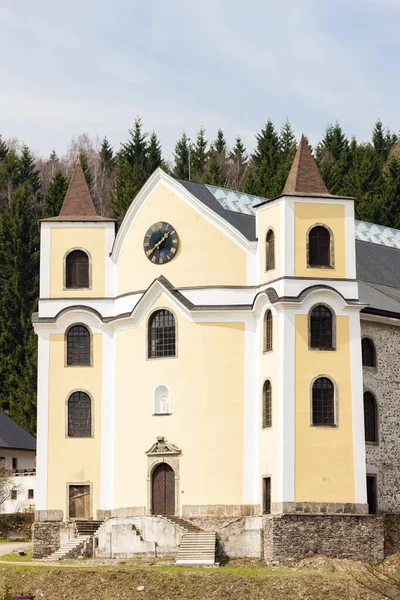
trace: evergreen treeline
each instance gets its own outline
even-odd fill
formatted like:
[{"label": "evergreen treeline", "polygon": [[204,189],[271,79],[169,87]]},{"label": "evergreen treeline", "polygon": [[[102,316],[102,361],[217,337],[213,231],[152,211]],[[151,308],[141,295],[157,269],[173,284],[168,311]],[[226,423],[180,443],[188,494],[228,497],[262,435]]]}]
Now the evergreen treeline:
[{"label": "evergreen treeline", "polygon": [[[114,217],[121,222],[132,200],[153,171],[160,166],[175,177],[237,190],[263,197],[271,198],[281,193],[296,150],[296,140],[289,121],[277,129],[270,120],[256,136],[254,152],[248,152],[239,135],[229,148],[223,132],[219,129],[214,140],[207,139],[205,128],[200,128],[194,141],[190,141],[185,132],[176,143],[171,163],[163,158],[161,145],[156,133],[146,134],[138,117],[118,151],[114,151],[106,136],[101,142],[83,134],[72,142],[66,154],[59,158],[54,150],[47,159],[36,158],[27,146],[0,137],[0,286],[0,408],[31,432],[35,432],[37,341],[31,325],[31,313],[37,309],[39,257],[38,219],[57,215],[60,211],[74,163],[79,158],[99,214]],[[373,128],[371,140],[367,143],[348,138],[338,123],[328,126],[320,142],[312,149],[324,181],[331,194],[354,196],[360,200],[356,205],[356,218],[400,229],[400,135],[387,130],[379,120]]]}]

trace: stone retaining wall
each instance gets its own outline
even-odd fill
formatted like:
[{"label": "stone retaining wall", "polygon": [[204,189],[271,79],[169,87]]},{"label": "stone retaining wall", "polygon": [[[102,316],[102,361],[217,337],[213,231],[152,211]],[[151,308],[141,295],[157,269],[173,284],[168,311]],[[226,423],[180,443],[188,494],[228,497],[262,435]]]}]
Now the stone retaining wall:
[{"label": "stone retaining wall", "polygon": [[33,558],[36,559],[44,558],[60,548],[60,530],[61,526],[60,522],[56,522],[35,522],[32,527],[33,554]]},{"label": "stone retaining wall", "polygon": [[241,517],[258,515],[260,512],[260,505],[182,505],[182,518],[188,518],[209,516],[226,517]]},{"label": "stone retaining wall", "polygon": [[264,528],[264,558],[268,564],[277,565],[296,561],[306,557],[320,554],[332,558],[345,558],[362,561],[377,562],[384,558],[384,533],[383,520],[374,516],[360,515],[296,515],[271,516],[265,519]]}]

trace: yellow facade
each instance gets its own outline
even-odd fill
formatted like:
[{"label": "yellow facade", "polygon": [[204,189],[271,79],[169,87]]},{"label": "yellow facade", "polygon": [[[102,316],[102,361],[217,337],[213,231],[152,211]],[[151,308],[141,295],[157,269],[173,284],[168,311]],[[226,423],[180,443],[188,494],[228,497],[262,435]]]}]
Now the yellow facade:
[{"label": "yellow facade", "polygon": [[[352,418],[352,398],[351,391],[349,317],[336,316],[336,351],[308,350],[308,315],[296,315],[295,382],[295,502],[355,502]],[[314,379],[319,376],[327,376],[335,382],[336,387],[337,425],[332,427],[311,426],[311,386]]]},{"label": "yellow facade", "polygon": [[[123,243],[118,262],[118,295],[138,290],[146,290],[153,280],[162,274],[176,287],[214,285],[246,285],[246,252],[198,212],[188,205],[172,191],[163,185],[159,185],[137,215]],[[151,225],[165,220],[174,227],[179,237],[179,250],[171,262],[161,265],[153,265],[144,254],[143,247],[144,236]]]},{"label": "yellow facade", "polygon": [[[49,509],[63,509],[67,516],[67,485],[77,483],[92,484],[92,514],[95,516],[100,504],[100,464],[101,430],[102,374],[102,334],[93,334],[93,367],[67,367],[65,354],[66,348],[64,334],[51,334],[50,339],[49,376],[49,402],[48,451],[49,457],[47,479],[52,484],[48,486],[47,503]],[[93,437],[87,438],[67,438],[67,403],[69,396],[75,391],[85,391],[92,399],[92,417]]]},{"label": "yellow facade", "polygon": [[[105,293],[105,264],[104,260],[105,252],[105,233],[103,228],[79,227],[74,227],[72,224],[70,228],[53,227],[51,230],[50,253],[50,298],[75,297],[104,297]],[[91,284],[90,289],[65,289],[65,257],[73,249],[80,249],[86,251],[89,256],[90,266],[89,281]]]},{"label": "yellow facade", "polygon": [[[352,400],[352,358],[350,354],[350,321],[357,313],[346,313],[344,296],[331,289],[329,298],[342,307],[336,317],[336,345],[333,351],[308,350],[308,314],[303,314],[311,292],[305,278],[321,280],[319,299],[324,298],[323,279],[346,279],[345,205],[283,197],[259,210],[257,256],[253,253],[256,242],[241,243],[239,231],[223,232],[217,215],[214,220],[180,197],[177,184],[165,185],[161,179],[136,213],[130,211],[109,259],[104,246],[112,243],[105,225],[61,227],[50,222],[49,300],[41,305],[45,334],[55,324],[49,340],[47,479],[46,509],[61,509],[68,515],[67,488],[69,484],[91,484],[92,517],[99,510],[138,507],[151,511],[151,476],[147,452],[159,436],[180,448],[175,479],[177,489],[176,514],[180,514],[183,506],[226,505],[263,505],[263,477],[271,477],[272,506],[301,503],[359,503],[355,482]],[[65,334],[60,332],[61,310],[69,324],[74,323],[74,307],[57,299],[79,298],[79,323],[85,322],[85,306],[97,332],[92,336],[94,361],[92,367],[68,367],[65,363]],[[148,321],[156,309],[169,309],[176,318],[176,356],[148,359]],[[337,427],[324,427],[311,425],[311,384],[317,376],[328,376],[335,382],[337,393]],[[143,246],[144,237],[150,226],[161,221],[171,223],[179,236],[179,249],[170,262],[158,266],[147,259]],[[71,392],[85,390],[93,399],[94,438],[68,438],[66,402]],[[319,270],[307,267],[307,232],[315,224],[325,224],[334,235],[334,267]],[[64,290],[64,260],[68,251],[79,248],[90,254],[91,290]],[[272,428],[262,428],[263,384],[269,378],[272,385]],[[170,394],[170,414],[154,414],[153,397],[156,386],[166,386]],[[263,318],[269,306],[273,315],[273,350],[263,353]],[[265,237],[271,227],[275,236],[275,269],[266,272]],[[174,289],[154,286],[145,292],[160,275],[166,278]],[[102,422],[102,404],[110,424]],[[113,481],[112,495],[105,489]],[[155,289],[165,290],[156,298]],[[290,240],[282,239],[290,231]]]},{"label": "yellow facade", "polygon": [[[295,277],[304,277],[327,278],[331,279],[346,278],[346,250],[345,227],[345,209],[344,205],[324,204],[296,201],[294,209],[294,220],[295,242],[294,248],[295,264]],[[317,224],[322,224],[328,227],[334,235],[334,266],[331,268],[311,268],[307,266],[307,235],[310,228]]]},{"label": "yellow facade", "polygon": [[[115,451],[115,507],[131,506],[133,497],[137,506],[147,506],[147,457],[145,453],[160,434],[182,450],[180,461],[180,505],[217,504],[242,504],[243,447],[244,327],[242,323],[191,323],[164,298],[159,297],[137,328],[118,332],[116,344],[116,409],[115,426],[117,433]],[[148,317],[155,308],[166,308],[174,312],[177,323],[177,358],[146,359]],[[153,390],[158,384],[166,384],[170,387],[171,415],[153,416]],[[228,346],[230,355],[225,357]]]}]

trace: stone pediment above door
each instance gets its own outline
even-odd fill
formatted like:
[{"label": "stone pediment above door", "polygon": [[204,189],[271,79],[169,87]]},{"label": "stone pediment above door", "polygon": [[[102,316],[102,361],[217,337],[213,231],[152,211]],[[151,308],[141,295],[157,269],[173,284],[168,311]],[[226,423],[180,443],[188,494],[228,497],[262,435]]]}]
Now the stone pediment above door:
[{"label": "stone pediment above door", "polygon": [[166,456],[177,456],[181,454],[181,449],[177,446],[169,442],[162,436],[158,436],[156,441],[145,454],[149,457]]}]

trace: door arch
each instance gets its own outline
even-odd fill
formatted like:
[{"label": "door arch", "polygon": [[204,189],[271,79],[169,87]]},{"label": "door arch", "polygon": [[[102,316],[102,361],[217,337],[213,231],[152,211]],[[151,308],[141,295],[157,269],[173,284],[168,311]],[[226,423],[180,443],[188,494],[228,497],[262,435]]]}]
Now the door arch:
[{"label": "door arch", "polygon": [[175,475],[174,471],[170,465],[164,462],[157,465],[153,471],[152,476],[152,515],[175,515]]}]

